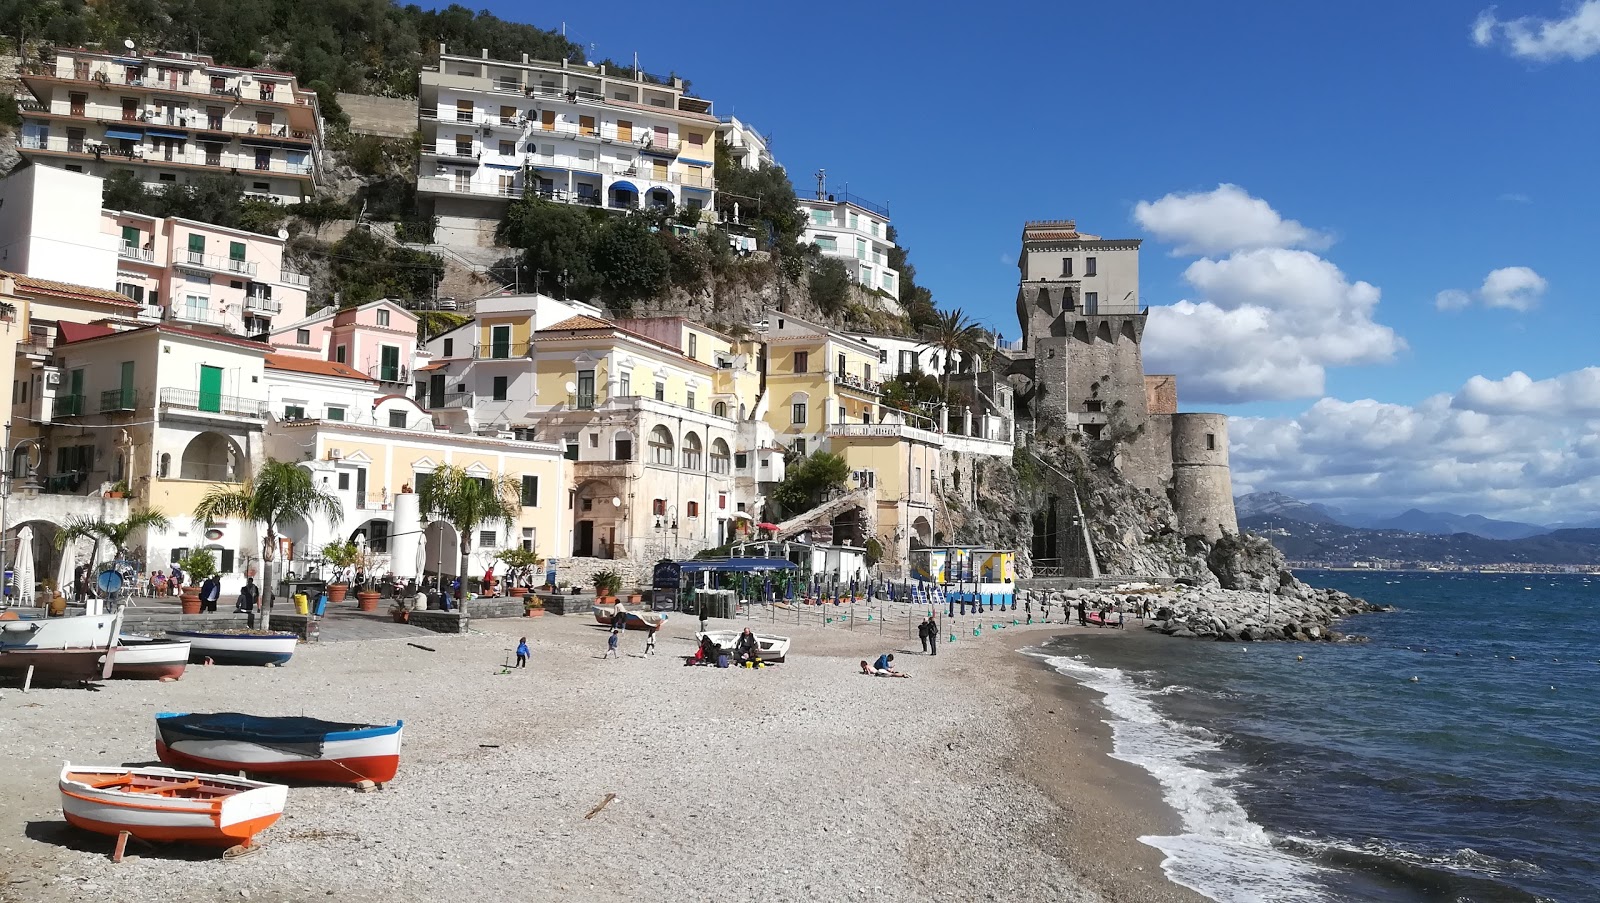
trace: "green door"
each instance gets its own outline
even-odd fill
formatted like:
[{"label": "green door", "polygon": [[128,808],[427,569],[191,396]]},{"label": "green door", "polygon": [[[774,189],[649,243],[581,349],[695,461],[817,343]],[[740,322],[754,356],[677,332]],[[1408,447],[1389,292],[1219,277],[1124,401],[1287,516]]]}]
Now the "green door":
[{"label": "green door", "polygon": [[505,359],[510,357],[510,340],[511,330],[510,326],[494,326],[491,330],[491,358],[496,359]]},{"label": "green door", "polygon": [[400,349],[396,346],[381,345],[380,380],[388,382],[400,382],[399,365],[399,353]]},{"label": "green door", "polygon": [[140,247],[140,234],[138,228],[131,226],[122,226],[122,243],[125,250],[132,251],[137,251]]},{"label": "green door", "polygon": [[204,365],[201,367],[199,397],[197,406],[200,411],[211,412],[221,412],[222,368]]},{"label": "green door", "polygon": [[188,237],[188,262],[192,264],[199,264],[203,262],[206,241],[203,235],[194,233],[190,233]]},{"label": "green door", "polygon": [[132,410],[134,406],[134,375],[135,363],[131,361],[121,363],[120,394],[120,410]]},{"label": "green door", "polygon": [[69,375],[69,392],[64,406],[57,406],[63,414],[72,415],[80,415],[86,412],[83,402],[84,369],[73,369]]}]

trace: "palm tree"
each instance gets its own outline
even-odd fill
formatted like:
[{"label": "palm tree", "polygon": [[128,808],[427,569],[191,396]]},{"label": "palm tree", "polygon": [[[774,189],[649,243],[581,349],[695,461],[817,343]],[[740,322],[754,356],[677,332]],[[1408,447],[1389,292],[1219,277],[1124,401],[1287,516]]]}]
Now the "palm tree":
[{"label": "palm tree", "polygon": [[97,556],[99,543],[103,540],[112,545],[114,558],[123,559],[129,539],[135,532],[150,528],[164,530],[170,527],[170,522],[166,515],[157,508],[148,507],[130,513],[126,519],[119,521],[111,521],[101,518],[70,517],[63,528],[56,534],[55,545],[58,550],[63,549],[80,539],[92,539],[94,543],[90,559],[92,563]]},{"label": "palm tree", "polygon": [[438,468],[419,487],[419,507],[427,517],[448,522],[456,529],[460,538],[460,586],[457,593],[458,604],[465,591],[473,535],[483,525],[498,523],[508,529],[520,512],[520,481],[502,474],[491,478],[474,477],[458,466],[446,465]]},{"label": "palm tree", "polygon": [[343,505],[335,495],[317,487],[310,472],[294,463],[269,458],[258,473],[237,488],[221,485],[212,488],[195,508],[194,519],[201,522],[235,517],[264,524],[266,529],[262,543],[262,554],[266,569],[261,621],[262,630],[269,627],[269,603],[277,585],[278,526],[283,521],[297,517],[310,523],[315,516],[322,515],[335,527],[343,518]]},{"label": "palm tree", "polygon": [[938,311],[923,346],[938,349],[943,353],[943,363],[941,377],[941,387],[947,396],[949,388],[949,378],[953,370],[954,359],[958,353],[975,353],[982,349],[985,332],[977,323],[969,318],[960,307],[949,311]]}]

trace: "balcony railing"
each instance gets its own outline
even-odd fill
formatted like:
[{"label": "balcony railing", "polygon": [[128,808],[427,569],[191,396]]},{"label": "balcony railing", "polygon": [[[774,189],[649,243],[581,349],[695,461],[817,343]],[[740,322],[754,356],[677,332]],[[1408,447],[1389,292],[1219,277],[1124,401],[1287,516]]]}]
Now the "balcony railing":
[{"label": "balcony railing", "polygon": [[31,330],[28,337],[19,343],[18,349],[19,353],[49,356],[52,353],[56,339],[55,333],[42,328],[35,330]]},{"label": "balcony railing", "polygon": [[310,275],[284,270],[282,270],[280,278],[282,283],[285,284],[303,288],[309,287],[310,281]]},{"label": "balcony railing", "polygon": [[252,311],[275,315],[282,312],[282,303],[271,298],[251,293],[246,295],[245,306],[246,311]]},{"label": "balcony railing", "polygon": [[167,308],[167,319],[175,321],[213,325],[224,325],[226,321],[223,313],[204,308],[177,304]]},{"label": "balcony railing", "polygon": [[[68,106],[64,111],[43,103],[19,101],[19,107],[31,113],[93,120],[119,128],[140,127],[184,130],[211,134],[196,135],[196,140],[205,141],[230,140],[233,136],[268,138],[276,141],[289,140],[311,143],[315,141],[314,134],[279,123],[264,125],[252,118],[234,119],[223,116],[212,116],[202,111],[189,110],[184,113],[154,113],[144,107],[130,110],[114,105],[90,103]],[[228,135],[227,139],[217,139],[214,135]]]},{"label": "balcony railing", "polygon": [[137,405],[137,392],[131,387],[105,391],[100,394],[100,405],[99,409],[100,413],[115,412],[130,412],[135,410]]},{"label": "balcony railing", "polygon": [[881,394],[881,383],[849,374],[835,374],[833,382],[838,386],[855,389],[872,394]]},{"label": "balcony railing", "polygon": [[424,144],[421,149],[421,154],[425,156],[435,156],[443,159],[464,160],[476,161],[481,157],[482,151],[471,147],[453,144]]},{"label": "balcony railing", "polygon": [[86,412],[85,395],[60,395],[55,398],[53,409],[54,416],[61,417],[73,417],[82,415]]},{"label": "balcony railing", "polygon": [[935,432],[895,423],[879,423],[875,424],[828,424],[825,428],[825,434],[830,437],[845,438],[903,438],[935,444],[940,443],[940,435]]},{"label": "balcony railing", "polygon": [[438,396],[431,394],[426,395],[421,401],[426,408],[433,409],[464,408],[474,407],[475,402],[474,392],[448,392]]},{"label": "balcony railing", "polygon": [[523,196],[523,188],[516,186],[474,185],[469,182],[460,182],[448,177],[421,177],[418,181],[418,190],[424,192],[469,194],[487,197],[515,198]]},{"label": "balcony railing", "polygon": [[127,259],[148,262],[153,262],[153,251],[148,248],[142,248],[132,243],[122,242],[119,247],[119,256]]},{"label": "balcony railing", "polygon": [[[91,66],[58,67],[55,63],[36,64],[23,67],[22,75],[52,78],[68,81],[80,81],[107,89],[123,87],[142,87],[163,92],[224,97],[247,103],[268,103],[287,106],[313,106],[316,94],[308,91],[292,92],[286,89],[263,94],[258,85],[255,91],[242,84],[242,75],[225,79],[222,88],[213,87],[208,76],[197,75],[185,83],[179,78],[161,79],[151,75],[129,75],[126,66],[118,70],[104,60],[94,60]],[[161,57],[146,58],[145,67],[158,67],[164,65]]]},{"label": "balcony railing", "polygon": [[889,208],[848,192],[832,191],[827,194],[832,201],[843,203],[849,203],[885,218],[890,218]]},{"label": "balcony railing", "polygon": [[159,402],[162,407],[238,416],[262,420],[268,411],[265,402],[247,398],[208,392],[168,388],[160,391]]},{"label": "balcony railing", "polygon": [[410,377],[408,367],[378,364],[368,369],[367,375],[382,382],[395,383],[409,383]]},{"label": "balcony railing", "polygon": [[24,150],[30,150],[81,155],[98,159],[106,157],[125,159],[131,162],[162,166],[177,165],[303,176],[312,176],[312,163],[293,163],[273,157],[261,162],[252,154],[214,154],[203,151],[180,151],[170,148],[148,148],[141,143],[128,148],[114,148],[93,139],[78,139],[61,136],[24,135],[19,146]]},{"label": "balcony railing", "polygon": [[526,358],[532,349],[529,342],[504,342],[502,343],[478,344],[474,345],[473,356],[475,360],[493,360]]},{"label": "balcony railing", "polygon": [[192,250],[184,250],[179,253],[177,262],[184,264],[231,274],[255,276],[259,265],[249,261],[207,254]]}]

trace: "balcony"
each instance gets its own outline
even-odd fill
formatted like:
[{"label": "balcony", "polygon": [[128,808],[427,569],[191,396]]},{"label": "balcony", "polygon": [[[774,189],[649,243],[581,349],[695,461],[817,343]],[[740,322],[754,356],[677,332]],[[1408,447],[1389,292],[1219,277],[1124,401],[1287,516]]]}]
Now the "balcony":
[{"label": "balcony", "polygon": [[311,163],[292,163],[286,160],[271,158],[260,160],[256,156],[236,153],[212,153],[204,151],[177,151],[170,145],[164,148],[147,147],[140,143],[127,148],[114,148],[94,139],[77,139],[60,136],[41,137],[34,135],[23,136],[19,145],[22,150],[93,158],[97,160],[108,158],[125,160],[129,163],[163,167],[172,166],[197,167],[215,170],[226,170],[235,174],[243,172],[262,172],[280,175],[311,177],[314,169]]},{"label": "balcony", "polygon": [[449,177],[421,177],[418,181],[418,191],[424,193],[467,194],[485,197],[516,198],[523,196],[523,189],[519,186],[475,185],[470,182],[459,181]]},{"label": "balcony", "polygon": [[130,109],[117,105],[90,103],[69,105],[65,110],[58,110],[45,103],[19,101],[19,108],[35,115],[93,121],[116,128],[127,129],[155,128],[184,130],[198,133],[195,138],[202,142],[228,141],[235,137],[260,140],[270,144],[293,142],[308,145],[315,144],[316,134],[280,123],[263,124],[253,118],[232,118],[208,115],[202,110],[187,110],[180,113],[152,113],[150,109],[140,106]]},{"label": "balcony", "polygon": [[527,342],[503,342],[487,344],[475,344],[473,350],[473,360],[501,360],[524,359],[529,357],[531,352],[531,344]]},{"label": "balcony", "polygon": [[252,292],[246,295],[244,306],[246,311],[275,315],[282,312],[282,304],[268,296]]},{"label": "balcony", "polygon": [[890,213],[887,205],[882,205],[869,201],[862,197],[848,192],[833,191],[827,193],[830,200],[841,203],[848,203],[878,215],[886,219],[890,219]]},{"label": "balcony", "polygon": [[136,409],[138,400],[136,391],[130,387],[101,392],[99,413],[126,412],[131,412]]},{"label": "balcony", "polygon": [[284,284],[301,288],[308,288],[310,284],[310,275],[284,270],[283,270],[280,277],[280,281]]},{"label": "balcony", "polygon": [[54,399],[53,413],[55,417],[72,417],[81,416],[86,413],[85,395],[60,395]]},{"label": "balcony", "polygon": [[153,262],[153,251],[148,248],[142,248],[131,243],[123,242],[119,246],[119,257],[126,259],[149,263]]},{"label": "balcony", "polygon": [[176,263],[233,275],[256,276],[258,264],[243,260],[207,254],[194,250],[182,250],[176,256]]},{"label": "balcony", "polygon": [[472,408],[475,404],[475,394],[470,392],[448,392],[436,395],[431,393],[424,396],[420,401],[425,407],[431,410],[462,408]]},{"label": "balcony", "polygon": [[207,308],[182,305],[173,305],[167,309],[167,319],[172,321],[210,325],[226,325],[225,315],[221,312],[211,310]]},{"label": "balcony", "polygon": [[851,439],[873,439],[890,438],[924,442],[930,444],[940,444],[941,438],[939,433],[895,423],[878,423],[876,424],[828,424],[825,428],[825,435],[830,438]]},{"label": "balcony", "polygon": [[144,66],[131,70],[141,74],[131,74],[128,67],[96,59],[89,63],[74,63],[69,67],[58,67],[54,62],[23,66],[21,74],[24,78],[44,78],[70,82],[78,82],[108,90],[116,90],[127,87],[143,88],[168,94],[173,93],[230,98],[236,102],[305,108],[313,107],[316,94],[308,91],[291,92],[285,84],[282,91],[262,91],[259,83],[253,91],[242,83],[242,74],[218,79],[221,85],[215,85],[210,78],[200,73],[186,83],[175,74],[164,80],[143,73],[145,68],[164,65],[162,57],[147,57]]},{"label": "balcony", "polygon": [[159,403],[162,408],[195,411],[258,419],[264,419],[267,412],[266,404],[258,400],[216,393],[169,388],[160,390]]},{"label": "balcony", "polygon": [[410,379],[410,372],[408,368],[402,366],[377,364],[367,370],[367,375],[381,382],[409,385]]},{"label": "balcony", "polygon": [[476,165],[483,152],[469,146],[449,144],[424,144],[421,149],[421,155],[426,156],[432,156],[445,161],[467,162]]},{"label": "balcony", "polygon": [[848,374],[835,374],[832,381],[836,387],[855,390],[855,391],[876,396],[881,394],[882,386],[879,382]]}]

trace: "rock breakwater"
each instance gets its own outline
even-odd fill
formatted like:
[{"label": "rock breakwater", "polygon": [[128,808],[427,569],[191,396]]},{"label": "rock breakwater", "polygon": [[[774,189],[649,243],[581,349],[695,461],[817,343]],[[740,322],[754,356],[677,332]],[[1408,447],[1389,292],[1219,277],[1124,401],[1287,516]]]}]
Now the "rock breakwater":
[{"label": "rock breakwater", "polygon": [[1333,628],[1343,617],[1386,609],[1337,590],[1314,588],[1296,580],[1279,586],[1277,592],[1179,586],[1144,589],[1031,591],[1028,597],[1035,607],[1064,605],[1075,611],[1080,601],[1088,612],[1102,612],[1123,613],[1125,626],[1137,626],[1141,619],[1146,629],[1179,638],[1199,638],[1226,641],[1336,641],[1353,639]]}]

